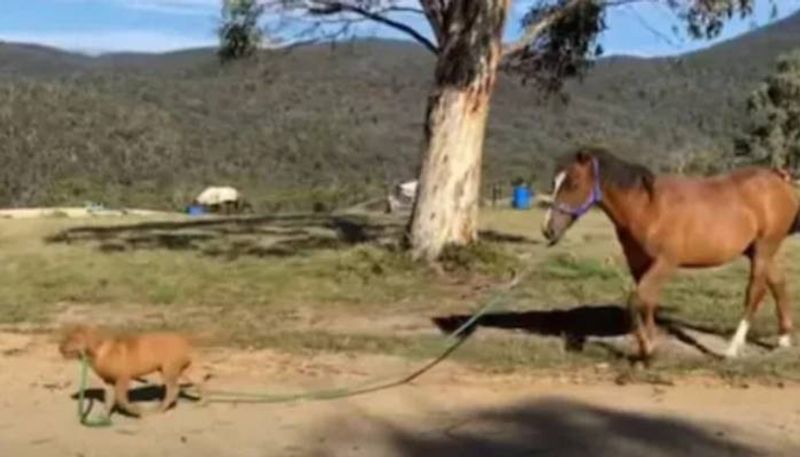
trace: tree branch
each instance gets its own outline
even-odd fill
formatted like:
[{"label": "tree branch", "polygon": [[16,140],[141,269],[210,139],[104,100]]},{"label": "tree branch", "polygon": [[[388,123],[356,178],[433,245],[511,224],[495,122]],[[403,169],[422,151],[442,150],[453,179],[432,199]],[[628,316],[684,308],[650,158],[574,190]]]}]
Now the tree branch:
[{"label": "tree branch", "polygon": [[516,41],[508,44],[503,47],[503,58],[516,53],[522,51],[534,42],[541,35],[555,22],[565,16],[569,10],[585,0],[573,0],[562,8],[558,8],[540,20],[528,27],[522,37]]},{"label": "tree branch", "polygon": [[[575,7],[584,2],[593,0],[573,0],[563,6],[555,9],[540,20],[529,26],[525,31],[522,37],[515,41],[504,46],[503,51],[503,58],[521,51],[533,43],[555,22],[563,18]],[[604,7],[612,7],[630,4],[647,0],[608,0],[602,3]]]},{"label": "tree branch", "polygon": [[394,12],[411,13],[420,14],[424,15],[425,14],[423,10],[418,8],[398,6],[388,6],[384,11],[390,12]]},{"label": "tree branch", "polygon": [[[439,55],[439,47],[414,28],[406,24],[391,19],[377,12],[373,11],[348,3],[337,1],[315,1],[316,7],[309,8],[310,13],[316,15],[327,15],[341,13],[352,13],[402,32],[408,35],[421,44],[435,55]],[[398,6],[393,9],[397,11]]]},{"label": "tree branch", "polygon": [[444,5],[440,2],[429,0],[422,1],[424,15],[427,18],[436,39],[439,44],[443,43],[445,38],[443,30],[444,18]]}]

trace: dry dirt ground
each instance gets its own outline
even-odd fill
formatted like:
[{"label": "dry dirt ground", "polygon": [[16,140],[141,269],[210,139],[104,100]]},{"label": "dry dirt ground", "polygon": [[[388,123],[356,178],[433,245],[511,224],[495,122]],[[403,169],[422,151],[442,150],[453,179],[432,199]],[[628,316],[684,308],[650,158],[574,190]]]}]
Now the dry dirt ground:
[{"label": "dry dirt ground", "polygon": [[[200,404],[185,399],[167,413],[138,419],[115,415],[112,428],[88,429],[78,424],[72,395],[76,392],[78,365],[61,359],[49,336],[0,333],[0,455],[13,457],[144,456],[377,456],[592,456],[596,457],[661,456],[800,456],[800,387],[763,387],[735,388],[704,380],[685,380],[674,386],[627,385],[532,374],[495,375],[474,372],[447,361],[410,385],[347,399],[267,405]],[[385,356],[316,355],[306,358],[265,351],[236,351],[225,349],[205,349],[201,368],[213,372],[208,388],[268,390],[276,393],[356,383],[376,373],[401,373],[413,367],[408,362]],[[137,386],[134,397],[144,397],[153,390]]]}]

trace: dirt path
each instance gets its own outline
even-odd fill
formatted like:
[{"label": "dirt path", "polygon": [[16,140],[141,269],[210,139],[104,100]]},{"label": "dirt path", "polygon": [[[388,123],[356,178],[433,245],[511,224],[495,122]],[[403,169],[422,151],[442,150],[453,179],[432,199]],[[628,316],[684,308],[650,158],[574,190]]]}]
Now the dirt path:
[{"label": "dirt path", "polygon": [[[111,429],[85,429],[76,422],[74,399],[77,366],[61,360],[48,338],[0,333],[0,455],[17,457],[138,456],[377,456],[577,456],[617,457],[640,456],[800,456],[800,388],[733,388],[697,382],[672,387],[626,386],[598,383],[581,385],[552,378],[538,379],[532,375],[490,376],[445,363],[412,385],[345,400],[277,405],[199,405],[185,400],[165,415],[139,420],[116,416]],[[263,351],[239,352],[216,350],[205,358],[215,375],[210,387],[270,389],[276,392],[354,383],[375,372],[400,372],[408,367],[405,362],[386,357],[317,356],[306,359]]]}]

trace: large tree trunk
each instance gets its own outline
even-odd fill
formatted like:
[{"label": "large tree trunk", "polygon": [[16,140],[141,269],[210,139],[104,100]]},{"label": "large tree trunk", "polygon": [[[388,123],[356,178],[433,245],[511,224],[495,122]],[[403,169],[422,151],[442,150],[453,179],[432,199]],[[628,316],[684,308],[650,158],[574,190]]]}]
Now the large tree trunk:
[{"label": "large tree trunk", "polygon": [[425,141],[417,194],[409,226],[409,241],[414,258],[436,259],[447,245],[465,245],[477,240],[480,180],[483,146],[490,101],[501,56],[502,32],[510,0],[454,0],[441,15],[441,53],[437,63],[435,85],[428,102]]}]

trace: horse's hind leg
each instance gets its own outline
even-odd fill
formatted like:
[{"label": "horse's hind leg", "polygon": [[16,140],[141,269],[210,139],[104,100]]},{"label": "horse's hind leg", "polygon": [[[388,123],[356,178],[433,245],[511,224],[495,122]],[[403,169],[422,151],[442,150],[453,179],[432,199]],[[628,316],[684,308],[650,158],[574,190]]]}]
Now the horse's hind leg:
[{"label": "horse's hind leg", "polygon": [[793,328],[793,324],[791,314],[791,307],[790,300],[786,285],[786,280],[784,272],[778,263],[777,259],[773,259],[769,265],[767,273],[767,284],[775,301],[779,334],[778,347],[791,347],[791,333]]},{"label": "horse's hind leg", "polygon": [[725,357],[736,357],[744,343],[745,343],[751,320],[757,311],[766,293],[767,281],[770,259],[756,248],[751,256],[751,269],[749,282],[747,288],[744,313],[725,353]]}]

